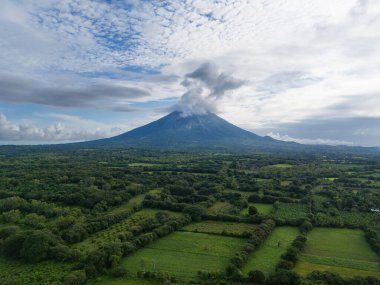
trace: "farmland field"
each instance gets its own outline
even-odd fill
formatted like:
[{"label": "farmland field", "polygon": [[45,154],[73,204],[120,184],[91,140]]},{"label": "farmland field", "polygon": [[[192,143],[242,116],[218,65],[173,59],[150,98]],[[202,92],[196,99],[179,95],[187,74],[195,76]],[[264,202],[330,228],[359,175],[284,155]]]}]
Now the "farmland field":
[{"label": "farmland field", "polygon": [[97,278],[93,280],[85,284],[92,285],[161,285],[163,281],[157,281],[150,279],[143,279],[135,277],[124,277],[116,278],[108,276],[104,276]]},{"label": "farmland field", "polygon": [[88,238],[81,242],[74,245],[73,248],[77,249],[83,252],[87,252],[91,251],[104,244],[110,241],[114,241],[118,238],[118,234],[129,231],[139,224],[146,222],[148,222],[155,217],[156,212],[163,212],[169,214],[169,216],[175,216],[177,217],[181,215],[180,213],[176,213],[168,211],[162,211],[150,209],[144,209],[137,212],[128,218],[122,221],[111,226],[105,230],[100,231],[92,235]]},{"label": "farmland field", "polygon": [[[5,155],[0,162],[0,285],[7,285],[149,285],[167,284],[166,277],[174,277],[178,284],[249,284],[249,280],[243,280],[251,270],[260,270],[268,277],[263,284],[279,284],[288,277],[295,278],[290,284],[320,284],[332,276],[347,278],[342,284],[368,284],[362,279],[349,280],[355,276],[379,275],[380,213],[369,210],[380,208],[380,189],[374,186],[380,183],[380,157],[320,156],[256,154],[164,152],[132,149],[94,150],[41,151],[32,148],[20,149],[9,147],[0,152]],[[308,241],[298,240],[295,246],[306,247],[306,251],[293,249],[283,256],[300,230],[308,233]],[[255,206],[260,215],[248,216],[249,206]],[[313,270],[324,270],[332,273],[309,275]],[[285,272],[275,270],[278,265],[284,268],[293,268]]]},{"label": "farmland field", "polygon": [[306,218],[309,213],[309,209],[307,205],[303,204],[291,203],[279,203],[275,208],[274,215],[276,218],[283,219],[289,219],[287,220]]},{"label": "farmland field", "polygon": [[315,270],[323,271],[327,270],[336,272],[343,276],[351,276],[355,275],[368,276],[380,276],[380,262],[379,258],[371,249],[367,243],[362,230],[346,229],[316,228],[308,235],[305,250],[295,268],[300,275],[305,275]]},{"label": "farmland field", "polygon": [[[272,211],[273,207],[273,205],[272,204],[254,203],[249,203],[249,206],[253,206],[257,209],[259,214],[267,215],[268,214]],[[240,214],[244,216],[248,216],[248,208],[244,208],[241,212]]]},{"label": "farmland field", "polygon": [[193,223],[184,227],[182,230],[185,231],[193,232],[208,233],[218,234],[225,233],[238,234],[242,234],[245,232],[249,232],[257,228],[257,225],[252,224],[240,223],[227,222],[211,221],[203,221],[201,222]]},{"label": "farmland field", "polygon": [[198,270],[206,270],[210,272],[219,272],[223,270],[228,263],[230,258],[242,247],[245,241],[244,239],[188,232],[176,232],[147,246],[128,257],[124,260],[123,265],[129,272],[135,275],[140,270],[168,272],[172,276],[174,276],[182,280],[188,280],[196,278]]},{"label": "farmland field", "polygon": [[288,168],[293,167],[293,165],[284,163],[280,163],[282,164],[277,164],[266,166],[269,168]]},{"label": "farmland field", "polygon": [[[259,249],[250,256],[247,262],[243,267],[243,273],[247,275],[249,271],[254,270],[260,270],[266,274],[270,274],[275,271],[276,266],[279,261],[282,254],[286,252],[287,249],[295,238],[299,233],[298,229],[293,227],[277,227],[269,237]],[[277,245],[280,240],[280,246]]]},{"label": "farmland field", "polygon": [[137,207],[140,207],[143,200],[145,196],[145,194],[141,194],[134,197],[133,197],[125,204],[112,210],[111,213],[116,214],[124,211],[128,211],[132,210]]},{"label": "farmland field", "polygon": [[232,204],[225,202],[215,202],[211,207],[207,209],[207,213],[215,215],[220,214],[229,214],[234,210],[234,206]]}]

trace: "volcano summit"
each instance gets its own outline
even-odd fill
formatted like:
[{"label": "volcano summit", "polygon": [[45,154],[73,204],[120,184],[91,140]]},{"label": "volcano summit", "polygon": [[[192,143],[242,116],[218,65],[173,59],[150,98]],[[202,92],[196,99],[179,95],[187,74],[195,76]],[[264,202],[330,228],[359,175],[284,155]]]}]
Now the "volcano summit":
[{"label": "volcano summit", "polygon": [[114,137],[100,140],[94,142],[102,144],[120,144],[135,147],[152,147],[185,148],[193,147],[222,148],[235,148],[252,146],[261,147],[280,144],[285,144],[270,137],[262,137],[238,127],[221,118],[213,113],[209,113],[198,115],[185,115],[178,111],[174,111],[158,120],[132,130]]}]

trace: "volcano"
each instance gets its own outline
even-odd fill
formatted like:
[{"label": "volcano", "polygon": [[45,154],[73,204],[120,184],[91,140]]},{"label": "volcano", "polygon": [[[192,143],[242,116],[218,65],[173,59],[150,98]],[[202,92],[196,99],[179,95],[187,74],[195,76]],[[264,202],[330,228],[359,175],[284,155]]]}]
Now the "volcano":
[{"label": "volcano", "polygon": [[211,148],[234,148],[252,146],[263,146],[276,145],[281,142],[269,137],[262,137],[238,127],[230,123],[213,113],[209,113],[197,115],[185,115],[179,111],[175,111],[155,121],[114,137],[109,138],[96,141],[97,143],[106,144],[115,144],[136,147],[153,147],[176,148],[202,147]]}]

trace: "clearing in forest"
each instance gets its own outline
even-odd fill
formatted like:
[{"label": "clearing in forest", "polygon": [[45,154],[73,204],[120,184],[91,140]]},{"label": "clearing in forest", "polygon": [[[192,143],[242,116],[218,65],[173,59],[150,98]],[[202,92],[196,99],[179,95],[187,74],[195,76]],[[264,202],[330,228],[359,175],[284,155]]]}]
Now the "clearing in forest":
[{"label": "clearing in forest", "polygon": [[[270,214],[273,208],[273,204],[255,203],[249,203],[249,206],[253,206],[257,209],[259,214],[266,215]],[[245,208],[241,210],[240,214],[243,216],[248,216],[248,208]]]}]

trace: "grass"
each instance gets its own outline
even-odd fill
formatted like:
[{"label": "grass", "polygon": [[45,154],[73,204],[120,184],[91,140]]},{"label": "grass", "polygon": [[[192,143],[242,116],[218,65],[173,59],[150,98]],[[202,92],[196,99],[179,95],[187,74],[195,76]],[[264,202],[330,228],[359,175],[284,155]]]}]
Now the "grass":
[{"label": "grass", "polygon": [[163,210],[144,209],[135,213],[128,218],[120,222],[115,224],[104,230],[97,232],[81,242],[73,245],[73,248],[77,249],[82,252],[88,253],[94,250],[103,244],[108,243],[114,241],[118,238],[118,234],[124,232],[129,231],[135,226],[137,226],[142,223],[143,220],[147,220],[155,218],[155,214],[158,212],[164,212],[170,214],[168,215],[174,217],[182,215],[181,213],[177,213]]},{"label": "grass", "polygon": [[[259,214],[267,215],[270,214],[273,208],[273,204],[254,203],[249,203],[249,206],[254,206],[258,210]],[[248,208],[245,208],[239,213],[243,216],[248,216]]]},{"label": "grass", "polygon": [[[287,249],[295,238],[299,233],[298,229],[294,227],[276,227],[273,232],[270,236],[259,249],[250,256],[247,262],[243,267],[242,272],[245,274],[252,270],[260,270],[267,275],[275,271],[276,266],[279,261],[282,254],[286,252]],[[278,245],[279,240],[281,243],[280,248]]]},{"label": "grass", "polygon": [[188,232],[175,232],[166,237],[158,240],[128,257],[124,260],[123,264],[129,272],[135,274],[140,270],[167,272],[170,275],[182,280],[191,280],[196,278],[198,270],[206,270],[210,272],[220,272],[226,267],[231,257],[242,248],[245,242],[244,239]]},{"label": "grass", "polygon": [[54,285],[63,284],[59,280],[64,278],[70,271],[71,266],[70,264],[47,261],[40,262],[35,264],[22,262],[13,260],[0,256],[0,284],[34,285]]},{"label": "grass", "polygon": [[107,276],[103,276],[99,277],[94,280],[92,280],[85,284],[92,285],[160,285],[163,283],[162,282],[149,279],[150,280],[132,277],[124,277],[118,278]]},{"label": "grass", "polygon": [[129,163],[128,166],[131,167],[148,167],[159,166],[162,164],[150,163]]},{"label": "grass", "polygon": [[309,210],[308,206],[304,204],[290,203],[279,203],[276,208],[274,214],[275,218],[277,218],[287,220],[292,220],[301,219],[307,217]]},{"label": "grass", "polygon": [[293,167],[293,165],[284,163],[280,164],[276,164],[267,166],[267,167],[276,168],[288,168]]},{"label": "grass", "polygon": [[209,233],[216,234],[220,234],[223,232],[225,232],[233,234],[242,234],[245,232],[250,232],[257,228],[257,225],[252,224],[240,223],[227,222],[211,221],[203,221],[201,222],[193,223],[187,226],[186,226],[182,229],[183,231],[194,232]]},{"label": "grass", "polygon": [[214,215],[223,214],[231,214],[234,210],[235,207],[231,204],[227,202],[215,202],[211,207],[207,209],[207,213],[210,214]]},{"label": "grass", "polygon": [[343,276],[352,276],[356,275],[369,276],[371,275],[380,277],[380,259],[371,249],[365,239],[364,233],[361,230],[351,229],[316,228],[309,234],[305,250],[296,266],[295,270],[300,274],[305,276],[315,270],[323,271],[327,270],[336,272]]},{"label": "grass", "polygon": [[327,177],[322,179],[332,182],[338,179],[337,177]]},{"label": "grass", "polygon": [[289,186],[292,182],[293,181],[285,180],[283,181],[281,181],[280,184],[282,186]]},{"label": "grass", "polygon": [[126,211],[132,210],[136,208],[140,207],[144,199],[145,195],[146,194],[141,194],[134,197],[133,197],[125,204],[112,210],[110,213],[115,214]]}]

